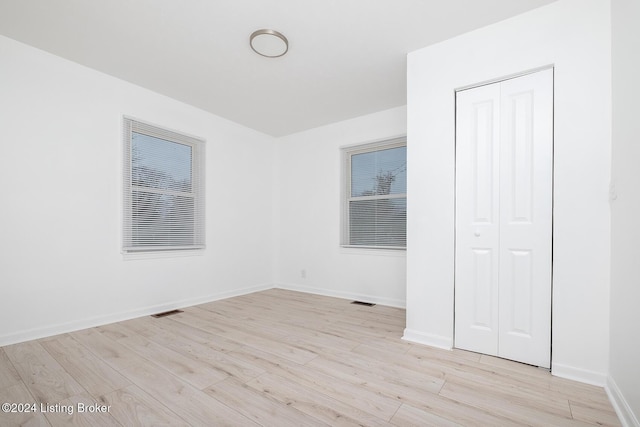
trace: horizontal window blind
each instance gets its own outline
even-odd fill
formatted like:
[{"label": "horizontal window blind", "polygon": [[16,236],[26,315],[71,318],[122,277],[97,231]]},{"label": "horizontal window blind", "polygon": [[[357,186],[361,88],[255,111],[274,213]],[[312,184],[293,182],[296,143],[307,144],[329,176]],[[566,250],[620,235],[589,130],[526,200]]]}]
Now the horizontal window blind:
[{"label": "horizontal window blind", "polygon": [[381,248],[406,248],[406,138],[343,149],[345,185],[342,244],[346,246]]},{"label": "horizontal window blind", "polygon": [[205,248],[204,188],[204,141],[195,138],[131,119],[125,117],[123,129],[124,153],[124,198],[123,251],[130,252],[187,249]]},{"label": "horizontal window blind", "polygon": [[361,246],[390,247],[406,247],[406,197],[394,199],[364,200],[353,200],[349,202],[350,217],[349,221],[350,245]]}]

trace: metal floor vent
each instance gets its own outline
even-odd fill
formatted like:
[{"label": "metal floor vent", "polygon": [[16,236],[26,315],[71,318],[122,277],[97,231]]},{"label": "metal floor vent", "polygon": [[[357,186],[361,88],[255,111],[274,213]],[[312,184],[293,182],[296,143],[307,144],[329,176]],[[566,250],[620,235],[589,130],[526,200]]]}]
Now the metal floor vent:
[{"label": "metal floor vent", "polygon": [[163,312],[152,315],[151,316],[151,317],[156,318],[160,318],[176,314],[184,312],[181,310],[171,310],[169,311]]},{"label": "metal floor vent", "polygon": [[375,306],[377,304],[367,302],[359,301],[352,301],[351,304],[360,305],[364,306],[371,307]]}]

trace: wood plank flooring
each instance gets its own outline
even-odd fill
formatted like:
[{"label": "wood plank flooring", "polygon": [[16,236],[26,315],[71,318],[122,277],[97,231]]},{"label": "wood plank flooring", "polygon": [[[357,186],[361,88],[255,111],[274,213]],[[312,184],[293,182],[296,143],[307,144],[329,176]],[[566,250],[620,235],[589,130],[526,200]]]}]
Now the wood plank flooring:
[{"label": "wood plank flooring", "polygon": [[[405,310],[381,306],[368,307],[349,304],[346,300],[275,289],[183,309],[182,313],[158,319],[147,317],[0,348],[0,402],[35,405],[35,412],[0,413],[0,426],[28,425],[39,426],[89,425],[102,426],[260,426],[521,426],[565,426],[620,425],[603,389],[551,376],[547,370],[461,350],[445,351],[401,341],[405,320]],[[93,407],[107,412],[88,412]]]}]

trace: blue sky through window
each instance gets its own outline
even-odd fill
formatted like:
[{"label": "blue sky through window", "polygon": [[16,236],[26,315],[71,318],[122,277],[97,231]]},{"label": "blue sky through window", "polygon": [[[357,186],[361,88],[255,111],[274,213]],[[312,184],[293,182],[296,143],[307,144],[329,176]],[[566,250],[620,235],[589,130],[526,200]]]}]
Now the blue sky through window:
[{"label": "blue sky through window", "polygon": [[133,175],[135,184],[148,187],[171,189],[186,191],[191,191],[192,167],[192,146],[173,142],[139,133],[133,131],[132,135]]},{"label": "blue sky through window", "polygon": [[[351,155],[351,197],[385,194],[401,194],[406,193],[406,147],[398,147],[388,149],[358,154]],[[386,188],[382,185],[384,181],[390,183],[390,187]]]}]

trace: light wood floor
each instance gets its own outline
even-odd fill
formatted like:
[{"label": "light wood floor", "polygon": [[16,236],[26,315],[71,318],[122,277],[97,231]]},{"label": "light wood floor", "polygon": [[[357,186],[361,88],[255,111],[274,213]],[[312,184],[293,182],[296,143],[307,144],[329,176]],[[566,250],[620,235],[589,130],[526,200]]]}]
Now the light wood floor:
[{"label": "light wood floor", "polygon": [[[460,350],[444,351],[402,341],[405,310],[381,306],[367,307],[353,305],[344,300],[281,290],[271,290],[188,308],[184,313],[158,319],[147,317],[0,348],[0,402],[37,403],[36,413],[0,413],[0,425],[113,425],[274,426],[357,425],[440,426],[463,425],[494,426],[529,425],[549,426],[620,425],[603,389],[550,376],[546,370]],[[77,413],[82,405],[110,405],[108,414]],[[55,408],[74,408],[73,416]],[[52,410],[42,414],[40,404]]]}]

